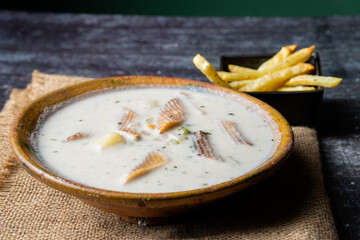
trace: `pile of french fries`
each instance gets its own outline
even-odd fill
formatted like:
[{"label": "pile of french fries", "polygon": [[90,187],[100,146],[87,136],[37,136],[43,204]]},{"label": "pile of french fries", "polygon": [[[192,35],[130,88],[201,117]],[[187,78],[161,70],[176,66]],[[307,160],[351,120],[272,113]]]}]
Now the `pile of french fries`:
[{"label": "pile of french fries", "polygon": [[280,51],[271,58],[262,64],[256,69],[249,68],[230,64],[228,66],[230,72],[218,71],[203,57],[199,53],[194,57],[193,62],[198,69],[212,82],[218,85],[245,92],[280,91],[301,91],[316,90],[315,86],[330,87],[335,87],[341,82],[341,78],[310,75],[314,72],[315,68],[312,64],[306,63],[310,58],[315,48],[314,46],[301,49],[295,52],[297,45],[283,46]]}]

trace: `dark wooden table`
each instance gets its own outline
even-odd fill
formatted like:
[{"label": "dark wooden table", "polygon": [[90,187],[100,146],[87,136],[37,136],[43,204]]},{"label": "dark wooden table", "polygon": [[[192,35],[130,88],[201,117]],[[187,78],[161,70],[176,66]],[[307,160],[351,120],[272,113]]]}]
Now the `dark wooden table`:
[{"label": "dark wooden table", "polygon": [[325,89],[319,132],[323,167],[327,192],[330,198],[333,212],[341,239],[360,239],[360,95],[360,16],[346,17],[300,18],[201,18],[155,17],[72,14],[39,14],[19,12],[0,11],[0,109],[7,99],[12,88],[23,88],[31,81],[31,72],[35,69],[47,73],[52,73],[93,77],[100,77],[120,75],[153,75],[170,76],[200,80],[206,79],[192,64],[192,58],[197,53],[201,53],[217,67],[220,55],[262,54],[273,53],[285,44],[298,44],[300,48],[314,44],[321,57],[323,75],[330,75],[342,77],[343,81],[336,89]]}]

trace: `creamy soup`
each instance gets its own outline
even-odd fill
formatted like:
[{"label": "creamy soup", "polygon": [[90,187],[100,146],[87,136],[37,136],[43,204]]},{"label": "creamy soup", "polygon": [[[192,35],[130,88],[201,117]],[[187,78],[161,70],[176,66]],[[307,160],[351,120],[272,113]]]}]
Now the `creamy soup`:
[{"label": "creamy soup", "polygon": [[[270,125],[271,118],[265,113],[265,118],[259,113],[263,110],[259,107],[250,107],[248,100],[238,97],[229,98],[220,94],[211,94],[205,90],[186,88],[143,88],[120,90],[110,90],[79,98],[69,103],[65,103],[53,109],[49,109],[40,122],[38,128],[32,135],[33,144],[40,158],[48,168],[62,177],[87,186],[116,191],[146,193],[174,192],[201,188],[213,185],[236,178],[258,167],[272,155],[280,141],[274,137],[274,130]],[[159,133],[159,116],[166,110],[166,104],[174,98],[183,110],[183,120]],[[141,166],[151,153],[156,153],[166,160],[158,166],[129,180],[129,175]],[[125,126],[126,116],[130,111],[135,116],[129,125]],[[124,130],[126,127],[131,128],[137,137]],[[106,146],[109,139],[114,142]]]}]

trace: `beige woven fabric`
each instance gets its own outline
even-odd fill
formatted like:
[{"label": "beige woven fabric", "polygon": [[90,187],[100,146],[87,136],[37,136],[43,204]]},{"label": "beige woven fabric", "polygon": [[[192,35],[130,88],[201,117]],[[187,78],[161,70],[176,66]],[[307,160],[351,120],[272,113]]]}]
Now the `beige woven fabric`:
[{"label": "beige woven fabric", "polygon": [[32,82],[25,90],[14,90],[0,115],[0,239],[180,239],[190,239],[194,238],[213,239],[338,239],[323,183],[317,138],[315,130],[303,127],[294,127],[295,141],[295,147],[292,154],[283,168],[269,179],[256,186],[227,198],[211,206],[187,215],[177,223],[172,225],[143,227],[125,222],[112,215],[93,208],[72,197],[55,190],[35,180],[16,163],[8,139],[10,124],[15,114],[31,100],[51,90],[73,83],[86,80],[86,78],[44,74],[34,70]]}]

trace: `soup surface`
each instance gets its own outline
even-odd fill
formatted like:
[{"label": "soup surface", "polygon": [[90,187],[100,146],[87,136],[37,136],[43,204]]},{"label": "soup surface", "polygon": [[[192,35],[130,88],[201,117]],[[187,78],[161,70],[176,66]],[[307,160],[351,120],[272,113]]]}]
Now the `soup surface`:
[{"label": "soup surface", "polygon": [[[258,107],[253,108],[248,100],[238,97],[229,98],[218,94],[213,94],[198,88],[163,88],[159,87],[147,88],[139,88],[120,90],[110,90],[80,98],[52,109],[48,109],[32,137],[33,144],[41,160],[54,172],[65,178],[88,186],[110,190],[126,192],[153,193],[174,192],[201,188],[217,184],[241,176],[257,167],[270,157],[279,143],[279,139],[274,139],[274,134],[269,121],[259,114],[263,110]],[[166,109],[171,99],[175,99],[183,111],[183,120],[159,134],[159,117]],[[129,175],[140,168],[150,153],[157,153],[165,161],[142,175],[138,175],[129,181]],[[127,127],[138,134],[137,138],[125,131],[124,121],[130,111],[134,117]],[[109,145],[103,144],[110,139],[116,141]],[[172,118],[172,111],[167,115]]]}]

